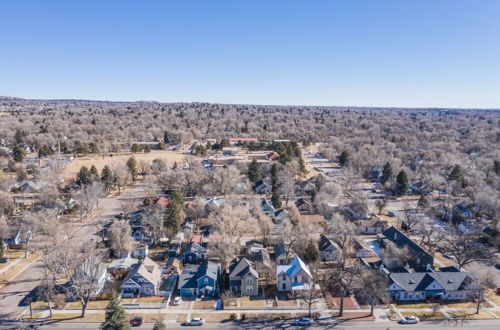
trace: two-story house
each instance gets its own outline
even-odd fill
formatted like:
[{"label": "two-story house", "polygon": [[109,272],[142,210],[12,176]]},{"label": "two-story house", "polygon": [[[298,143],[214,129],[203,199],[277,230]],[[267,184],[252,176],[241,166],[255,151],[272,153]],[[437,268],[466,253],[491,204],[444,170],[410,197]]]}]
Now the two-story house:
[{"label": "two-story house", "polygon": [[320,255],[320,259],[323,261],[330,261],[339,259],[341,257],[342,253],[341,249],[339,247],[332,238],[329,237],[324,234],[321,234],[318,246],[319,251]]},{"label": "two-story house", "polygon": [[162,270],[154,261],[147,257],[143,261],[133,266],[132,267],[123,281],[121,287],[121,296],[124,297],[153,296],[158,295],[158,291],[162,277]]},{"label": "two-story house", "polygon": [[233,260],[229,268],[229,280],[230,290],[239,295],[256,296],[259,292],[258,288],[259,274],[255,269],[251,261],[245,258]]},{"label": "two-story house", "polygon": [[220,264],[206,261],[198,266],[186,267],[183,271],[179,278],[178,286],[180,295],[190,296],[207,295],[212,295],[217,294],[219,290],[218,285],[218,281],[220,274]]},{"label": "two-story house", "polygon": [[278,291],[296,293],[307,290],[310,290],[313,284],[312,275],[309,268],[299,257],[295,257],[292,262],[286,265],[277,265],[277,287]]}]

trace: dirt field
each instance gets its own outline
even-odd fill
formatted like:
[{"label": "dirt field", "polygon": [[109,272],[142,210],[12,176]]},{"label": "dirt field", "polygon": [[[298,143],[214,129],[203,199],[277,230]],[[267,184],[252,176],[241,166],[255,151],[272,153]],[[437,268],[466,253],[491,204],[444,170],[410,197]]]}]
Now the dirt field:
[{"label": "dirt field", "polygon": [[131,155],[134,155],[138,163],[142,160],[151,161],[158,158],[164,160],[168,165],[172,165],[176,161],[180,166],[187,157],[192,157],[192,156],[173,151],[162,151],[159,150],[148,153],[134,153],[136,154],[129,153],[102,158],[104,157],[96,155],[78,158],[71,161],[66,165],[63,174],[66,180],[74,178],[82,166],[86,166],[89,168],[94,164],[99,172],[100,172],[104,166],[119,162],[125,163]]}]

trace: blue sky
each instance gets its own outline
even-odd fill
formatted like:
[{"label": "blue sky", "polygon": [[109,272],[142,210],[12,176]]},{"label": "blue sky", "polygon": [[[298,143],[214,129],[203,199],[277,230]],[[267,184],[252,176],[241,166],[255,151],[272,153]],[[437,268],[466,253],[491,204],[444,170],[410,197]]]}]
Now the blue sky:
[{"label": "blue sky", "polygon": [[371,1],[346,0],[342,1],[256,1],[188,1],[49,1],[1,0],[0,5],[0,95],[34,98],[68,98],[114,100],[200,101],[230,103],[371,106],[500,108],[500,1],[423,0]]}]

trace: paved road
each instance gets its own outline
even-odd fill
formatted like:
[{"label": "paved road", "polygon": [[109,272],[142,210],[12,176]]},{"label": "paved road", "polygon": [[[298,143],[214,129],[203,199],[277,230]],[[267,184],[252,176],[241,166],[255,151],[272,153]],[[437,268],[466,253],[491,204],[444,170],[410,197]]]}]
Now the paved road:
[{"label": "paved road", "polygon": [[[23,307],[18,307],[20,300],[40,283],[41,273],[41,269],[40,262],[36,262],[29,267],[23,272],[12,282],[0,290],[0,320],[11,320],[16,319],[20,316],[24,309]],[[96,223],[100,217],[109,217],[116,214],[121,211],[121,199],[136,198],[138,199],[144,195],[145,187],[143,184],[137,184],[119,197],[108,197],[101,200],[100,207],[102,211],[100,215],[77,229],[73,236],[72,240],[76,244],[80,245],[84,242],[89,241],[97,230]]]},{"label": "paved road", "polygon": [[[475,329],[495,330],[499,328],[500,320],[487,320],[467,321],[463,323],[451,321],[436,321],[422,322],[417,325],[404,325],[388,321],[352,321],[344,323],[337,323],[335,320],[329,319],[317,323],[311,327],[307,327],[307,329],[364,329],[377,330],[396,329],[400,328],[405,329],[420,329],[437,330],[445,328],[452,328]],[[294,326],[288,321],[285,322],[273,322],[264,324],[247,322],[243,323],[235,323],[231,322],[225,323],[208,323],[200,328],[213,329],[300,329]],[[31,329],[99,329],[99,323],[53,323],[41,325],[31,324]],[[18,323],[10,323],[8,324],[0,324],[0,330],[15,329],[28,329],[29,324],[25,324],[25,328]],[[166,323],[168,329],[187,329],[174,321],[170,321]],[[136,329],[152,329],[153,324],[146,324]]]}]

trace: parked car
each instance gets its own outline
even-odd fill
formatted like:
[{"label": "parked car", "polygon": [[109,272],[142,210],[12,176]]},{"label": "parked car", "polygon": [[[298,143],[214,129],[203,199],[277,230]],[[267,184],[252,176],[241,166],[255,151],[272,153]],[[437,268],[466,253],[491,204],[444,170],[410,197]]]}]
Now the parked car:
[{"label": "parked car", "polygon": [[10,260],[8,258],[0,258],[0,263],[6,263]]},{"label": "parked car", "polygon": [[313,320],[309,318],[301,318],[294,321],[293,325],[300,326],[312,326],[313,324]]},{"label": "parked car", "polygon": [[173,305],[180,305],[180,304],[182,300],[181,296],[178,296],[174,298]]},{"label": "parked car", "polygon": [[194,318],[189,321],[183,323],[182,325],[187,326],[200,326],[204,325],[205,322],[203,318]]},{"label": "parked car", "polygon": [[395,213],[390,211],[388,213],[389,218],[390,217],[395,217]]},{"label": "parked car", "polygon": [[143,317],[135,317],[131,319],[130,318],[129,322],[131,326],[136,327],[137,327],[142,325],[144,320]]},{"label": "parked car", "polygon": [[456,260],[456,258],[453,254],[446,252],[448,253],[444,253],[443,256],[447,258],[452,260]]},{"label": "parked car", "polygon": [[419,323],[419,318],[414,316],[410,316],[403,318],[401,321],[402,324],[415,324]]}]

